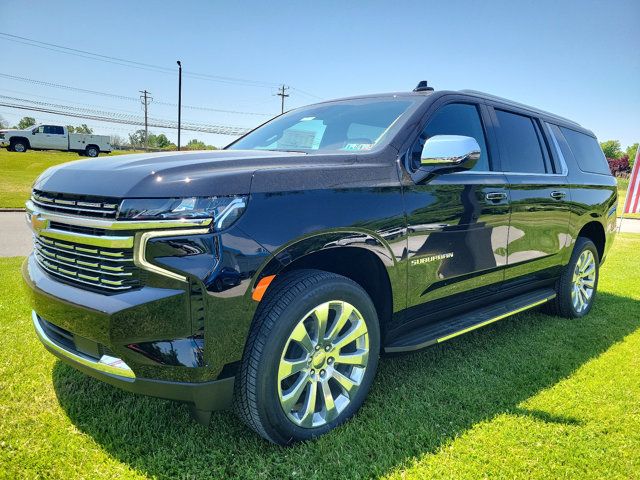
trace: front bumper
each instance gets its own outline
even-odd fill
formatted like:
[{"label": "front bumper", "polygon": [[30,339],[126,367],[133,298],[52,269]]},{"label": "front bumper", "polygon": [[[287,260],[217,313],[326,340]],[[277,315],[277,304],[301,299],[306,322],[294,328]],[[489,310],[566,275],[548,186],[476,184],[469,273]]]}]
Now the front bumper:
[{"label": "front bumper", "polygon": [[234,377],[209,382],[195,383],[165,381],[142,378],[137,378],[134,373],[122,360],[104,354],[99,360],[83,354],[59,343],[47,334],[41,319],[36,313],[32,311],[32,319],[37,336],[47,350],[65,363],[92,377],[130,392],[172,400],[188,403],[194,406],[197,410],[206,411],[225,409],[230,407],[233,393]]},{"label": "front bumper", "polygon": [[[159,365],[127,347],[131,339],[140,339],[148,335],[151,327],[156,333],[163,323],[156,320],[161,316],[165,319],[165,325],[184,315],[185,311],[184,305],[188,300],[186,292],[180,290],[148,288],[113,296],[107,296],[78,289],[51,279],[30,255],[23,264],[23,277],[28,287],[33,307],[32,319],[37,336],[46,348],[63,362],[95,378],[131,392],[189,403],[202,412],[228,408],[232,403],[234,375],[212,375],[210,369]],[[52,334],[48,326],[63,333],[70,340]],[[118,331],[125,331],[127,336],[120,337]],[[82,306],[74,302],[81,301]]]}]

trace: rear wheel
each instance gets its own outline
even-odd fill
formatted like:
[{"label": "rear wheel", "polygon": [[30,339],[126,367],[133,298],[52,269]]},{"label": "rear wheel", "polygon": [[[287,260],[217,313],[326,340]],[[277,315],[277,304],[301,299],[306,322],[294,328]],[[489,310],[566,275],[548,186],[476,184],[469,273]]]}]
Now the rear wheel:
[{"label": "rear wheel", "polygon": [[25,141],[23,140],[17,140],[11,143],[11,150],[15,151],[13,152],[23,153],[27,151],[27,145]]},{"label": "rear wheel", "polygon": [[98,156],[99,154],[99,148],[95,146],[87,146],[85,150],[85,152],[86,156],[91,157],[93,158]]},{"label": "rear wheel", "polygon": [[375,375],[380,345],[378,321],[374,305],[368,295],[359,285],[347,278],[331,273],[314,270],[301,270],[286,274],[271,287],[258,309],[247,343],[236,385],[235,409],[244,422],[267,440],[282,445],[313,438],[331,430],[351,417],[362,405]]},{"label": "rear wheel", "polygon": [[580,236],[576,243],[570,260],[557,283],[557,295],[555,300],[548,305],[552,313],[568,318],[576,318],[584,316],[591,311],[598,285],[600,260],[597,248],[591,240]]}]

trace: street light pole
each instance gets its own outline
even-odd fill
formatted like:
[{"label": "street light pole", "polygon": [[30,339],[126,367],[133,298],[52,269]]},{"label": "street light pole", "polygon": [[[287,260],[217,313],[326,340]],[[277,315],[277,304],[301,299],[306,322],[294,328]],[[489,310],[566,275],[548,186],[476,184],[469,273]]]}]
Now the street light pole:
[{"label": "street light pole", "polygon": [[181,137],[180,139],[181,131],[181,101],[182,79],[182,70],[181,61],[177,61],[177,65],[179,66],[179,71],[178,106],[178,131],[177,150],[180,151],[181,149]]}]

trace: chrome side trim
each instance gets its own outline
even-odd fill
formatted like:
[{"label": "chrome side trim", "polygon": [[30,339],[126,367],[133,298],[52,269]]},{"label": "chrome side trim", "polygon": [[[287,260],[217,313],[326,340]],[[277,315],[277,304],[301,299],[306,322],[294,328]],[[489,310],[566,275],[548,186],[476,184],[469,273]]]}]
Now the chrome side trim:
[{"label": "chrome side trim", "polygon": [[187,277],[155,265],[149,262],[146,258],[146,246],[148,241],[153,238],[204,234],[209,233],[209,228],[202,228],[200,229],[151,231],[140,234],[136,243],[134,254],[134,264],[140,268],[163,276],[184,282],[187,282]]},{"label": "chrome side trim", "polygon": [[70,225],[109,230],[135,230],[198,227],[210,226],[212,218],[198,219],[158,220],[140,221],[135,221],[93,218],[67,214],[61,214],[40,209],[30,200],[25,203],[28,215],[37,215],[41,219]]},{"label": "chrome side trim", "polygon": [[32,320],[38,337],[43,344],[59,356],[97,371],[131,380],[136,378],[135,374],[127,364],[119,358],[103,355],[98,361],[75,352],[70,351],[60,346],[49,337],[43,329],[35,311],[32,311]]}]

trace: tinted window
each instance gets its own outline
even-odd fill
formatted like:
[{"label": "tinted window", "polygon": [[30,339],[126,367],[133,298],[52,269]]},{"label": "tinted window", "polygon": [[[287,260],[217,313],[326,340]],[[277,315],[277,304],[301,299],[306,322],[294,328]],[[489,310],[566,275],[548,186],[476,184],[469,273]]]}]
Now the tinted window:
[{"label": "tinted window", "polygon": [[59,126],[54,126],[53,129],[53,133],[59,135],[64,135],[64,131],[63,127]]},{"label": "tinted window", "polygon": [[44,133],[47,134],[52,134],[56,133],[55,131],[55,127],[47,125],[45,125],[44,128]]},{"label": "tinted window", "polygon": [[469,104],[448,104],[440,109],[431,117],[422,134],[418,143],[414,148],[412,152],[412,160],[414,168],[420,167],[420,157],[424,143],[429,138],[436,135],[461,135],[475,138],[479,145],[481,150],[481,154],[480,158],[472,170],[479,171],[488,171],[490,170],[485,138],[483,127],[477,107]]},{"label": "tinted window", "polygon": [[499,125],[497,131],[500,142],[506,156],[502,163],[505,171],[528,173],[546,173],[545,164],[543,153],[538,135],[532,119],[529,117],[500,110],[495,110]]},{"label": "tinted window", "polygon": [[581,170],[587,172],[603,174],[610,174],[607,162],[603,153],[596,139],[590,136],[561,126],[560,128]]}]

